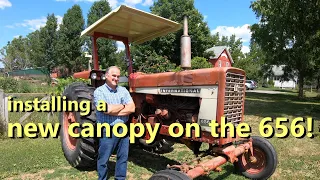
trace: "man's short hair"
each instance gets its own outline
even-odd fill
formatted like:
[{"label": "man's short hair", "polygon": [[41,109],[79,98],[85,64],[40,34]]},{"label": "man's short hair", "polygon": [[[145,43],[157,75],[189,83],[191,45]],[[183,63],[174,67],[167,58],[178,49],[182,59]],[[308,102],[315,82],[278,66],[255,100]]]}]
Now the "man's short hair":
[{"label": "man's short hair", "polygon": [[109,74],[110,69],[117,68],[120,72],[120,68],[117,66],[111,66],[106,69],[106,73]]}]

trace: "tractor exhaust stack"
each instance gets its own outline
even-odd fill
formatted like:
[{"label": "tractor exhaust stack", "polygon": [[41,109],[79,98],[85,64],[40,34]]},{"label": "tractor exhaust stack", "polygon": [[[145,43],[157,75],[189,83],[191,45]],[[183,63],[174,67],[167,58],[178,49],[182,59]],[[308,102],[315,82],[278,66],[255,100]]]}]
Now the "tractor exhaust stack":
[{"label": "tractor exhaust stack", "polygon": [[187,16],[184,17],[184,22],[183,35],[181,37],[181,67],[184,69],[190,69],[191,67],[191,39],[189,35],[188,34],[188,25]]}]

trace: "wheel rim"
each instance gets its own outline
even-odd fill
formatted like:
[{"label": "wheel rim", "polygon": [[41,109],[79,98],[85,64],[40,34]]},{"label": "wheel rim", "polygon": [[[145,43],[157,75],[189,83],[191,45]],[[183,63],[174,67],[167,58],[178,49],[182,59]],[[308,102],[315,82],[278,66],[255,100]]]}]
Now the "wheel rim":
[{"label": "wheel rim", "polygon": [[[68,130],[68,129],[71,124],[76,122],[76,120],[74,114],[75,113],[69,112],[63,112],[64,126],[64,135],[66,142],[67,146],[70,150],[74,150],[76,149],[76,145],[77,139],[69,135]],[[76,130],[75,128],[74,133],[77,133],[77,129]]]},{"label": "wheel rim", "polygon": [[246,171],[247,172],[251,174],[257,174],[264,170],[264,169],[266,166],[266,160],[265,153],[261,150],[257,148],[254,147],[253,150],[254,157],[256,158],[256,162],[252,162],[250,159],[250,157],[251,153],[245,153],[242,157],[242,164]]}]

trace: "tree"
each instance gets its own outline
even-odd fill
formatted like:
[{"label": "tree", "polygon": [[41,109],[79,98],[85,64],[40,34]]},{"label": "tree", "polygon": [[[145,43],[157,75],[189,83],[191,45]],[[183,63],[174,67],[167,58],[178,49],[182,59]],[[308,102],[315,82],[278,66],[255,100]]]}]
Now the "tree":
[{"label": "tree", "polygon": [[41,67],[47,75],[48,79],[50,76],[50,74],[54,67],[58,64],[57,59],[57,54],[56,50],[57,42],[57,19],[54,14],[52,14],[47,16],[47,19],[45,27],[41,28],[40,31],[35,31],[35,32],[28,35],[29,39],[30,47],[31,48],[30,55],[33,59],[31,60],[34,62],[34,66],[37,67]]},{"label": "tree", "polygon": [[[117,50],[117,46],[115,41],[103,38],[99,38],[97,41],[98,50],[99,64],[104,68],[108,67],[116,61],[115,56]],[[109,1],[102,0],[94,2],[90,9],[88,14],[87,25],[88,27],[95,22],[107,14],[111,11],[111,8],[108,2]],[[92,54],[92,41],[88,38],[87,37],[86,44],[87,42],[89,52]]]},{"label": "tree", "polygon": [[29,49],[28,53],[31,61],[33,65],[33,67],[43,66],[43,64],[41,64],[44,59],[45,55],[43,54],[45,53],[44,42],[45,35],[44,30],[45,32],[44,27],[43,27],[38,30],[35,31],[28,34],[26,38],[27,38],[27,42]]},{"label": "tree", "polygon": [[127,73],[128,67],[128,65],[125,52],[124,50],[120,51],[115,53],[115,59],[117,60],[113,61],[115,62],[109,65],[112,66],[114,65],[119,67],[121,71],[121,75],[125,75],[128,76],[128,71]]},{"label": "tree", "polygon": [[265,56],[260,47],[255,43],[251,43],[250,46],[250,52],[246,54],[247,55],[240,60],[236,61],[235,60],[234,67],[236,67],[242,69],[246,72],[246,79],[248,79],[258,81],[262,83],[263,85],[263,77],[264,75],[268,75],[268,73],[266,73],[266,70],[269,70],[269,66],[264,66],[265,58]]},{"label": "tree", "polygon": [[294,1],[288,0],[259,0],[251,3],[251,8],[259,19],[259,23],[254,24],[251,28],[253,41],[258,43],[264,52],[266,52],[266,58],[269,64],[280,65],[285,65],[287,70],[293,71],[297,71],[298,75],[299,91],[299,97],[303,97],[303,86],[305,82],[305,78],[311,75],[311,72],[314,72],[315,67],[319,53],[319,49],[317,47],[317,43],[319,43],[320,35],[320,4],[318,0],[312,0],[308,1],[304,0],[298,0]]},{"label": "tree", "polygon": [[[210,33],[210,29],[204,19],[203,15],[195,8],[193,0],[176,0],[172,1],[168,0],[157,0],[151,8],[151,13],[158,15],[183,24],[183,19],[185,15],[188,16],[188,33],[191,37],[192,45],[191,49],[192,53],[192,57],[198,56],[202,57],[205,50],[213,46],[213,40]],[[183,29],[180,29],[178,32],[171,33],[164,37],[160,37],[148,42],[143,44],[144,47],[139,46],[140,51],[155,51],[158,55],[162,56],[166,56],[170,61],[179,65],[180,63],[180,39],[183,33]]]},{"label": "tree", "polygon": [[5,66],[5,71],[19,70],[31,67],[31,63],[27,51],[28,53],[27,39],[22,37],[22,36],[17,37],[19,38],[15,38],[4,47],[2,48],[0,52],[3,57],[1,61]]},{"label": "tree", "polygon": [[[235,63],[239,61],[244,58],[244,55],[241,50],[242,48],[242,43],[241,38],[236,39],[235,33],[229,37],[227,36],[222,36],[220,41],[218,38],[218,42],[217,40],[216,45],[221,46],[227,46],[229,49],[231,55]],[[215,36],[218,37],[219,37],[219,33],[216,33]],[[214,39],[216,39],[215,37]]]},{"label": "tree", "polygon": [[134,60],[133,67],[135,71],[137,71],[147,73],[159,73],[163,72],[174,71],[175,69],[175,64],[171,63],[166,56],[162,56],[158,55],[155,51],[145,51],[144,54],[138,51],[135,52],[139,52]]},{"label": "tree", "polygon": [[59,64],[68,69],[68,76],[71,73],[83,70],[87,65],[86,60],[82,55],[82,47],[84,43],[84,39],[80,37],[81,33],[84,29],[84,20],[82,15],[82,11],[79,5],[75,5],[71,7],[73,8],[68,9],[63,18],[62,23],[58,32],[58,43],[57,47],[58,53],[58,58]]}]

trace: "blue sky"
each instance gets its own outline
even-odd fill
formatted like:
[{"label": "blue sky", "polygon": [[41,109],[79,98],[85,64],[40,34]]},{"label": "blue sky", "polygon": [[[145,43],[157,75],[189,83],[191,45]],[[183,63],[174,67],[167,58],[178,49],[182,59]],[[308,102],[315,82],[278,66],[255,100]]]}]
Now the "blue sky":
[{"label": "blue sky", "polygon": [[[89,9],[95,0],[0,0],[0,49],[15,37],[21,35],[25,37],[27,34],[45,25],[47,13],[54,13],[58,19],[58,22],[61,22],[63,16],[70,7],[75,4],[79,4],[82,9],[84,18],[86,19]],[[243,44],[243,52],[249,52],[250,31],[246,28],[250,25],[257,22],[255,15],[249,7],[252,0],[195,0],[195,6],[202,14],[205,18],[212,33],[219,32],[220,34],[229,36],[235,34],[238,38],[242,38]],[[149,12],[149,7],[153,4],[153,0],[108,0],[113,9],[122,4],[125,4]],[[123,49],[122,45],[120,45],[119,49]]]}]

